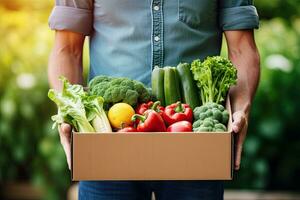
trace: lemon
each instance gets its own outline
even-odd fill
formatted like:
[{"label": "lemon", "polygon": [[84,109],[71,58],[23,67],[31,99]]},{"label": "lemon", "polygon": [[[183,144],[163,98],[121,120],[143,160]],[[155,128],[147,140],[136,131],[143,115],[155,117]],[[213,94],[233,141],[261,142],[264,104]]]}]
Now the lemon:
[{"label": "lemon", "polygon": [[126,125],[128,125],[132,124],[131,118],[135,113],[135,112],[131,105],[130,105],[126,103],[116,103],[109,109],[108,114],[108,118],[111,124],[114,128],[121,128],[123,123]]}]

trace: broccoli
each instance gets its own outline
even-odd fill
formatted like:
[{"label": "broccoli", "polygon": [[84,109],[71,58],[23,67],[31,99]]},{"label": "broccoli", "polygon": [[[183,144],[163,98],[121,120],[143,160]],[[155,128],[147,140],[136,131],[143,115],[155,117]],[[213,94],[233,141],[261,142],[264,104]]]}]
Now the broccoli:
[{"label": "broccoli", "polygon": [[196,107],[193,111],[194,119],[197,121],[194,121],[193,126],[193,131],[196,132],[222,132],[226,131],[226,126],[228,122],[229,116],[229,112],[225,109],[223,105],[222,105],[216,103],[210,102],[198,107]]},{"label": "broccoli", "polygon": [[116,78],[116,77],[105,76],[101,75],[103,76],[98,76],[92,79],[89,83],[89,91],[91,95],[95,95],[104,97],[105,102],[105,106],[104,104],[105,110],[111,106],[116,103],[121,102],[127,103],[132,106],[136,106],[138,102],[146,102],[150,100],[151,96],[149,92],[145,86],[141,82],[129,79],[124,77],[120,77]]},{"label": "broccoli", "polygon": [[203,120],[199,119],[194,122],[193,125],[193,131],[196,132],[225,132],[227,130],[225,125],[224,125],[217,120],[212,118],[206,118]]},{"label": "broccoli", "polygon": [[211,118],[216,120],[221,123],[225,125],[227,125],[229,117],[229,113],[228,112],[222,105],[215,103],[210,102],[198,107],[196,107],[193,111],[194,119],[197,120],[203,120],[207,118]]},{"label": "broccoli", "polygon": [[139,96],[138,101],[141,102],[146,102],[150,100],[151,98],[151,94],[150,94],[148,89],[140,82],[136,81],[133,81],[134,85],[134,90],[138,92],[139,94]]}]

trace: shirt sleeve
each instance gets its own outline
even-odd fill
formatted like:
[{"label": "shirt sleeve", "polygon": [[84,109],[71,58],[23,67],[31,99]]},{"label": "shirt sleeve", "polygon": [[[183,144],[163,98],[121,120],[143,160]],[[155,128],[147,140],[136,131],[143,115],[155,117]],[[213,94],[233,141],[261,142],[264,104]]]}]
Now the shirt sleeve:
[{"label": "shirt sleeve", "polygon": [[253,5],[253,0],[220,0],[220,7],[219,20],[220,26],[223,31],[230,30],[252,29],[257,29],[259,26],[259,19],[258,14],[256,9]]},{"label": "shirt sleeve", "polygon": [[50,15],[49,20],[49,27],[53,30],[67,30],[83,34],[84,35],[90,35],[92,31],[93,27],[93,0],[56,0],[55,6],[54,7]]}]

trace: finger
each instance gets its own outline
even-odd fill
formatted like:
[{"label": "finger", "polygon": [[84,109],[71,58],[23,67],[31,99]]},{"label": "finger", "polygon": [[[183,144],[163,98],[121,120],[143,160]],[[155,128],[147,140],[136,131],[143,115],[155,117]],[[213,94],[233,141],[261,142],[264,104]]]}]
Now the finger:
[{"label": "finger", "polygon": [[235,156],[234,166],[235,170],[239,170],[240,166],[242,153],[243,145],[246,135],[247,131],[247,129],[248,128],[244,127],[239,134],[236,135],[236,139]]},{"label": "finger", "polygon": [[71,131],[72,129],[70,125],[65,123],[61,124],[61,125],[59,129],[60,140],[62,144],[65,143],[70,143],[71,135]]},{"label": "finger", "polygon": [[245,124],[245,118],[243,114],[241,113],[235,113],[234,117],[233,115],[233,121],[234,119],[232,126],[232,128],[235,133],[239,133],[241,131]]},{"label": "finger", "polygon": [[60,141],[62,145],[66,156],[68,166],[69,170],[71,166],[71,143],[70,145],[71,139],[71,131],[72,129],[70,125],[65,123],[62,123],[59,129]]},{"label": "finger", "polygon": [[65,123],[64,122],[61,126],[61,131],[63,131],[65,133],[70,133],[72,130],[71,126],[69,124]]},{"label": "finger", "polygon": [[65,152],[66,157],[69,170],[70,169],[72,168],[70,168],[71,164],[71,147],[69,143],[65,143],[64,145],[63,143],[63,148]]},{"label": "finger", "polygon": [[235,157],[234,168],[235,170],[239,170],[240,168],[241,159],[242,149],[242,145],[237,145],[236,150],[235,156],[237,157]]},{"label": "finger", "polygon": [[61,139],[61,144],[62,144],[66,157],[69,170],[70,169],[71,157],[71,146],[70,142],[62,140]]}]

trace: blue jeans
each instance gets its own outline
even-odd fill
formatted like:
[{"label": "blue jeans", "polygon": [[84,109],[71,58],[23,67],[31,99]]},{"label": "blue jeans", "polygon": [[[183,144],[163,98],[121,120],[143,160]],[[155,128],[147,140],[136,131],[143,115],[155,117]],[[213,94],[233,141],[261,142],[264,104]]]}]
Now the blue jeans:
[{"label": "blue jeans", "polygon": [[152,191],[155,194],[156,200],[222,200],[224,191],[223,186],[223,181],[81,181],[79,184],[79,200],[151,200]]}]

